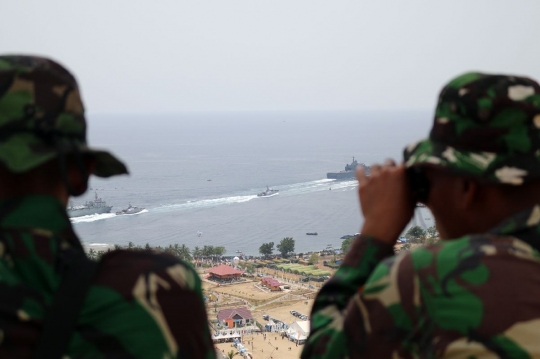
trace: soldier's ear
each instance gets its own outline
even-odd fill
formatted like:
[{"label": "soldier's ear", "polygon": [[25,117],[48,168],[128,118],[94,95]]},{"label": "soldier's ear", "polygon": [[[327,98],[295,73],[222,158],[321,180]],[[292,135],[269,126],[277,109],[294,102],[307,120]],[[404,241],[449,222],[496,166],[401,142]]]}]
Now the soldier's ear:
[{"label": "soldier's ear", "polygon": [[[79,196],[86,192],[88,185],[89,176],[94,172],[95,166],[95,159],[89,156],[85,156],[80,163],[70,160],[68,168],[68,180],[72,191],[71,196]],[[82,170],[81,165],[84,166],[84,171]]]},{"label": "soldier's ear", "polygon": [[469,209],[474,206],[478,204],[479,194],[479,188],[478,183],[470,179],[463,177],[455,177],[458,182],[459,197],[458,204],[459,208],[464,210]]}]

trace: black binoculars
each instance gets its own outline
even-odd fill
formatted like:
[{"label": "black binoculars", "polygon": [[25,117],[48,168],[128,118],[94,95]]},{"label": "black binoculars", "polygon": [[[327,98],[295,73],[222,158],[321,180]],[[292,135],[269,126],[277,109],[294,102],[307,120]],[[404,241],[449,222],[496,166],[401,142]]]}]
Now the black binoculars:
[{"label": "black binoculars", "polygon": [[418,167],[411,167],[407,169],[407,175],[409,183],[410,188],[416,202],[426,203],[428,199],[429,193],[429,181],[422,168]]}]

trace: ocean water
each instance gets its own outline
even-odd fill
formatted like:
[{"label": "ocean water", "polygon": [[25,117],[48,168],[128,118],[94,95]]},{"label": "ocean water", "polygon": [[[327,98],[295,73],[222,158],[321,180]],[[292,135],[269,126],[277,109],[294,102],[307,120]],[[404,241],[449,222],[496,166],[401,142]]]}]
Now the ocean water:
[{"label": "ocean water", "polygon": [[[185,244],[191,248],[207,245],[224,246],[230,255],[238,251],[255,256],[261,243],[272,241],[277,244],[283,237],[293,237],[296,242],[296,252],[318,250],[330,245],[340,247],[341,236],[358,232],[362,223],[355,181],[335,181],[326,179],[326,172],[340,170],[355,157],[360,162],[371,164],[389,158],[401,159],[404,145],[427,136],[431,122],[428,111],[399,113],[351,112],[290,112],[186,113],[174,115],[89,115],[89,141],[92,146],[109,149],[128,164],[130,175],[105,179],[91,178],[91,191],[72,200],[77,205],[93,197],[95,192],[117,211],[130,205],[147,208],[143,213],[127,216],[117,216],[112,213],[72,219],[75,230],[85,244],[125,244],[129,242],[152,245]],[[427,209],[417,209],[414,222],[424,226],[432,226],[433,220]],[[279,189],[279,195],[260,199],[256,195],[268,186]],[[305,232],[317,232],[318,236],[307,236]]]}]

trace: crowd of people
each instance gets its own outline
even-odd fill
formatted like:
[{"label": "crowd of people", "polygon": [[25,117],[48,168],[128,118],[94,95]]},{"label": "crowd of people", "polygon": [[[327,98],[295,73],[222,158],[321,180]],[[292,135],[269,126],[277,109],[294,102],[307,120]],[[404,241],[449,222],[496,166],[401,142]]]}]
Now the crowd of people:
[{"label": "crowd of people", "polygon": [[[359,201],[364,222],[339,270],[321,289],[311,311],[311,330],[301,358],[429,358],[462,357],[539,358],[538,335],[540,328],[540,185],[540,84],[527,77],[470,72],[456,77],[443,86],[435,109],[433,126],[428,138],[405,146],[403,158],[372,165],[369,176],[360,168],[357,173]],[[87,144],[85,113],[77,82],[67,69],[51,59],[31,56],[0,56],[0,287],[0,358],[215,358],[201,291],[201,280],[191,266],[169,255],[121,250],[109,252],[98,261],[88,259],[65,211],[69,198],[86,192],[90,175],[106,177],[128,173],[127,165],[107,151],[94,149]],[[441,239],[438,243],[395,255],[393,249],[419,202],[432,211]]]}]

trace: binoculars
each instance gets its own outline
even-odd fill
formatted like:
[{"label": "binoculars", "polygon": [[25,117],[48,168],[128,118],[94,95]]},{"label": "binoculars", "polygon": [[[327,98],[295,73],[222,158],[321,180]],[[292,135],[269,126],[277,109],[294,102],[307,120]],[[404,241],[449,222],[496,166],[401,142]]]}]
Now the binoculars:
[{"label": "binoculars", "polygon": [[421,202],[426,203],[428,199],[430,182],[421,167],[411,167],[406,170],[410,189],[413,195],[416,202]]}]

